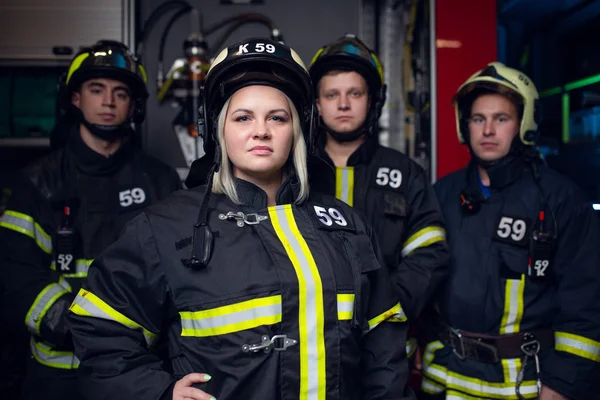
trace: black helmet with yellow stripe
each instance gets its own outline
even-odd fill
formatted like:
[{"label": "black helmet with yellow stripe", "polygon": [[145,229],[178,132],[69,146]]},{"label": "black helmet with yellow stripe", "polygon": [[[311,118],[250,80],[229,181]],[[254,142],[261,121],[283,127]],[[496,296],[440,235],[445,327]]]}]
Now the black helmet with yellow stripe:
[{"label": "black helmet with yellow stripe", "polygon": [[279,89],[288,96],[294,105],[300,118],[300,125],[309,150],[313,142],[316,112],[314,105],[314,97],[312,83],[306,67],[297,53],[289,47],[276,41],[266,38],[251,38],[223,49],[215,59],[206,77],[202,93],[203,101],[203,107],[199,114],[200,133],[203,131],[204,146],[207,153],[213,149],[218,140],[217,127],[217,118],[226,101],[238,90],[244,87],[252,85],[266,85]]},{"label": "black helmet with yellow stripe", "polygon": [[[146,73],[141,63],[128,51],[128,47],[121,42],[109,40],[101,40],[91,47],[84,49],[74,57],[64,78],[64,93],[68,95],[74,91],[78,91],[82,84],[89,79],[100,78],[114,79],[127,85],[130,90],[135,106],[133,121],[139,123],[143,121],[145,112],[145,101],[148,95],[146,84],[147,80]],[[65,99],[66,104],[70,104],[70,99]]]},{"label": "black helmet with yellow stripe", "polygon": [[310,75],[316,91],[322,77],[331,71],[354,71],[360,74],[366,80],[371,97],[369,115],[369,122],[370,128],[375,126],[380,116],[386,97],[386,86],[384,80],[384,75],[383,68],[376,54],[365,44],[353,34],[346,34],[346,35],[327,45],[319,49],[314,56],[311,62],[310,69]]}]

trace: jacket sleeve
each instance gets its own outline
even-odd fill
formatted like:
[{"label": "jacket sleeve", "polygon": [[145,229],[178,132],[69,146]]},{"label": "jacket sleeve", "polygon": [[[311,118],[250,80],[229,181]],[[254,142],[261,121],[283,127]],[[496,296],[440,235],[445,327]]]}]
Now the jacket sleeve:
[{"label": "jacket sleeve", "polygon": [[27,335],[26,330],[53,345],[65,348],[71,347],[66,318],[68,307],[73,298],[67,283],[59,278],[59,274],[52,269],[52,234],[55,229],[52,212],[50,205],[28,178],[24,177],[15,183],[5,211],[0,220],[0,264],[4,278],[4,290],[6,298],[11,300],[4,306],[3,315],[5,326],[19,336]]},{"label": "jacket sleeve", "polygon": [[447,264],[449,260],[449,253],[442,214],[435,193],[424,172],[420,168],[408,185],[407,202],[407,221],[404,240],[398,265],[392,276],[393,283],[400,298],[402,306],[410,320],[416,319],[427,303],[435,290],[447,274]]},{"label": "jacket sleeve", "polygon": [[163,274],[155,241],[147,215],[142,213],[128,224],[119,240],[109,247],[90,267],[87,280],[71,306],[70,323],[76,355],[80,359],[79,376],[83,394],[88,399],[171,399],[174,380],[170,373],[163,370],[161,359],[153,350],[162,325],[168,290]]},{"label": "jacket sleeve", "polygon": [[[368,329],[362,340],[361,376],[362,394],[361,398],[365,400],[387,399],[401,400],[415,399],[414,394],[408,385],[409,372],[406,348],[406,342],[408,331],[408,322],[403,310],[393,293],[393,288],[390,282],[390,269],[381,267],[369,273],[369,299],[366,313]],[[379,260],[374,258],[373,262],[380,265],[385,265],[376,241],[373,236],[372,245]]]},{"label": "jacket sleeve", "polygon": [[593,211],[590,203],[583,200],[581,196],[574,194],[554,212],[558,219],[558,241],[555,256],[551,266],[555,270],[550,272],[554,277],[554,281],[558,286],[555,301],[557,312],[553,325],[555,333],[555,348],[542,362],[542,383],[572,399],[586,399],[589,393],[596,393],[597,378],[600,372],[600,302],[597,297],[600,292],[600,248],[598,241],[600,234],[599,216]]}]

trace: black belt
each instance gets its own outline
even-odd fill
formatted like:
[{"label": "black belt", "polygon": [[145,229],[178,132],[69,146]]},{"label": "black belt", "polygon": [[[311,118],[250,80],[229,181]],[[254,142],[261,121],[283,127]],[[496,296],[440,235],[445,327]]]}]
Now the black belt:
[{"label": "black belt", "polygon": [[439,334],[442,342],[446,345],[452,347],[455,355],[461,359],[468,359],[486,363],[498,363],[501,359],[512,358],[522,358],[525,354],[522,348],[527,348],[532,345],[539,344],[539,350],[543,350],[554,346],[554,334],[553,330],[549,328],[522,332],[513,334],[498,336],[493,336],[468,332],[451,328],[440,330]]}]

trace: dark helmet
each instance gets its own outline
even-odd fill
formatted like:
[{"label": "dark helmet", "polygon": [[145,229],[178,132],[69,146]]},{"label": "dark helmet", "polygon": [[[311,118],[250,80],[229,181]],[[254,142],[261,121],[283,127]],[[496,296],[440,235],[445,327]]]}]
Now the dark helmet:
[{"label": "dark helmet", "polygon": [[381,113],[386,97],[386,86],[384,80],[383,68],[376,54],[353,34],[346,34],[346,35],[327,45],[318,50],[311,61],[310,70],[310,74],[316,91],[321,78],[330,71],[336,70],[347,71],[354,71],[360,74],[366,80],[371,96],[371,104],[369,112],[369,132],[376,125]]},{"label": "dark helmet", "polygon": [[316,113],[314,109],[314,96],[311,80],[306,68],[298,54],[288,46],[267,38],[251,38],[223,49],[215,59],[206,77],[203,90],[203,108],[199,114],[199,132],[203,132],[204,146],[207,153],[214,151],[214,147],[218,140],[217,127],[217,121],[219,113],[226,102],[237,90],[250,85],[267,85],[280,90],[290,98],[298,113],[302,130],[307,146],[310,150],[313,141]]},{"label": "dark helmet", "polygon": [[118,41],[102,40],[90,47],[85,49],[75,56],[70,65],[67,73],[61,83],[61,90],[66,97],[62,100],[64,105],[70,104],[70,95],[73,91],[77,91],[85,81],[95,78],[104,78],[113,79],[124,83],[129,87],[135,106],[133,121],[140,124],[145,116],[145,104],[148,93],[146,86],[147,80],[146,73],[141,63],[128,51],[128,47]]}]

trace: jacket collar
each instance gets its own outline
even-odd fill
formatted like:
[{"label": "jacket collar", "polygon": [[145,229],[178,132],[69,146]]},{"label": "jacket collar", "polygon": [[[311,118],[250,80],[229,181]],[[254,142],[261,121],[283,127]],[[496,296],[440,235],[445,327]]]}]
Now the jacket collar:
[{"label": "jacket collar", "polygon": [[[367,135],[364,142],[352,153],[348,159],[347,166],[355,166],[363,164],[368,164],[371,160],[379,144],[377,138]],[[324,161],[334,168],[334,164],[330,157],[326,151],[325,148],[327,137],[326,133],[322,133],[316,145],[316,156]]]},{"label": "jacket collar", "polygon": [[122,144],[116,152],[108,157],[106,157],[96,152],[86,145],[82,139],[79,130],[79,126],[77,125],[72,127],[68,137],[67,150],[71,155],[78,170],[87,175],[100,176],[111,175],[121,168],[128,159],[133,149],[133,144],[131,138],[127,137],[123,138]]},{"label": "jacket collar", "polygon": [[[521,156],[517,156],[504,163],[493,166],[487,169],[488,175],[490,179],[490,188],[493,190],[497,190],[510,185],[519,179],[522,175],[524,171],[530,168],[525,158]],[[471,159],[467,167],[468,188],[473,191],[480,191],[478,176],[479,172],[477,166],[477,160]]]},{"label": "jacket collar", "polygon": [[[240,201],[242,206],[254,209],[262,209],[267,208],[268,202],[267,194],[260,188],[252,183],[235,177],[234,180]],[[280,187],[276,195],[276,203],[277,205],[294,203],[300,191],[300,182],[295,174],[290,174],[284,181]]]}]

